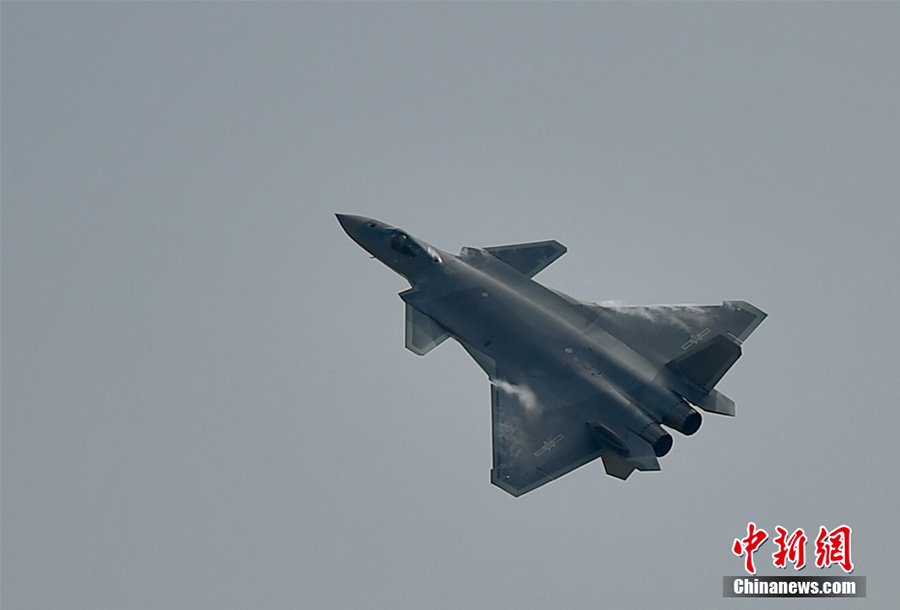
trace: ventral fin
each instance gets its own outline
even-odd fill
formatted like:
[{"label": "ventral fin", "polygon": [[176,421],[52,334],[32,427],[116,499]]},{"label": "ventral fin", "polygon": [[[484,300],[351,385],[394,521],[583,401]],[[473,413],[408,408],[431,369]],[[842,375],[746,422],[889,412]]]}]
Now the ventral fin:
[{"label": "ventral fin", "polygon": [[601,455],[605,470],[608,475],[618,478],[622,480],[626,480],[636,467],[612,450],[606,450]]}]

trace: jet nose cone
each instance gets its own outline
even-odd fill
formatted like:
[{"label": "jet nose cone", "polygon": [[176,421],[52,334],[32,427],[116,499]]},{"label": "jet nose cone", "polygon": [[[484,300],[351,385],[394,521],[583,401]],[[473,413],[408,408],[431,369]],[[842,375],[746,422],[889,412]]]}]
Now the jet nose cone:
[{"label": "jet nose cone", "polygon": [[335,214],[337,219],[346,232],[352,234],[352,232],[365,224],[369,219],[364,217],[346,214]]},{"label": "jet nose cone", "polygon": [[336,214],[337,219],[347,234],[353,239],[358,241],[362,228],[373,222],[371,219],[361,216],[345,214]]},{"label": "jet nose cone", "polygon": [[344,230],[352,239],[368,250],[372,241],[378,233],[378,229],[384,227],[383,223],[368,217],[345,214],[335,214],[338,220]]}]

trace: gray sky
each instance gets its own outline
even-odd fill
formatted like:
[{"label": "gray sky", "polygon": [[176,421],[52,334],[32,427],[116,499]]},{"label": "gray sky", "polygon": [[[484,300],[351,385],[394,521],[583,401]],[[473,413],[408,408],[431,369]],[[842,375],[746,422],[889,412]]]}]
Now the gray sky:
[{"label": "gray sky", "polygon": [[[721,604],[721,577],[743,570],[729,548],[752,520],[765,529],[851,525],[855,574],[868,578],[867,608],[896,604],[899,427],[896,391],[900,245],[900,4],[79,4],[2,2],[2,583],[3,609],[612,607],[714,607]],[[750,301],[771,316],[745,344],[744,356],[718,387],[737,401],[737,419],[708,416],[696,437],[677,438],[659,473],[635,473],[625,484],[605,475],[598,461],[517,500],[490,485],[490,393],[485,375],[450,341],[422,359],[403,349],[402,279],[364,254],[340,229],[333,212],[364,214],[398,225],[444,249],[556,238],[570,250],[539,279],[580,298],[635,303]],[[761,574],[773,574],[771,539],[756,555]],[[755,602],[753,607],[793,607],[798,602]],[[803,575],[844,573],[807,567]]]}]

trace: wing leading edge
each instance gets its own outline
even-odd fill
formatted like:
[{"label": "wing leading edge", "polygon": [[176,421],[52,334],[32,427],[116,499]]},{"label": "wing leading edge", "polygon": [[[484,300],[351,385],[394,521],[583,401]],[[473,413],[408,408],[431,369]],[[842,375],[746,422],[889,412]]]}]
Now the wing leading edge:
[{"label": "wing leading edge", "polygon": [[601,394],[575,404],[563,404],[550,392],[530,384],[528,379],[517,371],[495,361],[473,346],[463,343],[464,347],[488,375],[491,386],[493,468],[491,472],[492,483],[514,496],[520,496],[560,477],[598,458],[602,458],[608,473],[624,480],[634,470],[659,470],[659,464],[652,447],[645,440],[614,422],[600,423],[615,397]]},{"label": "wing leading edge", "polygon": [[673,372],[681,379],[683,387],[678,390],[690,402],[709,412],[733,416],[735,412],[734,401],[713,388],[741,355],[741,344],[767,317],[767,313],[744,301],[726,301],[717,306],[680,305],[613,307],[593,305],[584,305],[595,319],[586,332],[596,328],[610,333],[652,362]]},{"label": "wing leading edge", "polygon": [[593,324],[616,337],[656,364],[663,365],[683,355],[694,347],[721,335],[728,337],[739,346],[766,318],[766,313],[744,301],[726,301],[719,305],[710,306],[680,305],[638,306],[618,307],[614,306],[584,305],[594,318]]}]

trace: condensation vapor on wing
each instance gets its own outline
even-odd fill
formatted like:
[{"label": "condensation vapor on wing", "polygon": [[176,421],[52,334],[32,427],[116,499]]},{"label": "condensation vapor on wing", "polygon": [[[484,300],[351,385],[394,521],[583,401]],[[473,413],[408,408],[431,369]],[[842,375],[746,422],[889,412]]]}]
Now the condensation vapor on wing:
[{"label": "condensation vapor on wing", "polygon": [[606,300],[597,304],[600,306],[624,314],[639,317],[655,323],[670,324],[689,332],[691,328],[688,321],[691,314],[700,317],[706,313],[701,306],[691,305],[663,305],[637,306],[627,305],[617,300]]},{"label": "condensation vapor on wing", "polygon": [[491,380],[491,384],[506,393],[516,397],[525,410],[527,414],[535,414],[540,412],[540,406],[536,396],[532,390],[524,385],[515,385],[503,380]]}]

